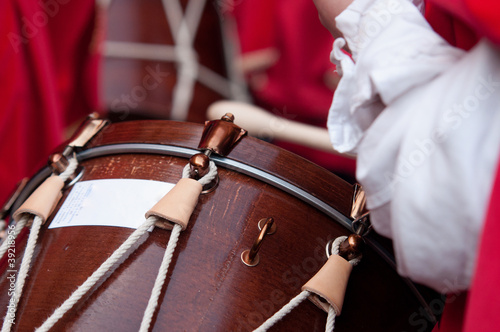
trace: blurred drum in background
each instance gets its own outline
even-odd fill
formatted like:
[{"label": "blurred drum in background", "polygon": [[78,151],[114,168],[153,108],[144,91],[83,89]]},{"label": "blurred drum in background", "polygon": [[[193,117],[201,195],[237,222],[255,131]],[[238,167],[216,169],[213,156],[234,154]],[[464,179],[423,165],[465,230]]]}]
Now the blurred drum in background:
[{"label": "blurred drum in background", "polygon": [[204,110],[213,102],[220,99],[248,100],[243,83],[239,84],[231,59],[232,50],[224,31],[226,28],[220,16],[220,6],[210,1],[190,0],[110,1],[100,1],[102,12],[106,17],[106,40],[104,44],[104,58],[102,77],[103,101],[112,119],[118,121],[138,119],[169,119],[202,123],[205,119]]}]

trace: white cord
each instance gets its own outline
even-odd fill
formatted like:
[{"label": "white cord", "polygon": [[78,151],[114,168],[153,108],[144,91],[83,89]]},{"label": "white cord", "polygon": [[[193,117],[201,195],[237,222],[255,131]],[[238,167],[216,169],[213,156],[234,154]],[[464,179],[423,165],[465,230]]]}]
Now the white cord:
[{"label": "white cord", "polygon": [[[144,332],[148,331],[155,311],[158,304],[158,300],[161,293],[162,289],[174,251],[175,250],[182,227],[178,224],[175,224],[173,229],[164,255],[151,295],[140,326],[140,332]],[[211,182],[217,175],[217,168],[214,162],[210,160],[209,165],[209,172],[197,181],[203,186]],[[190,164],[188,163],[184,168],[182,174],[182,178],[190,178]]]},{"label": "white cord", "polygon": [[23,258],[18,275],[16,279],[14,294],[12,295],[9,309],[4,319],[2,328],[2,332],[7,332],[11,330],[12,324],[12,320],[8,318],[11,314],[15,314],[19,300],[22,294],[22,292],[29,269],[38,237],[39,231],[43,221],[40,217],[36,216],[35,215],[34,219]]},{"label": "white cord", "polygon": [[66,312],[72,308],[75,303],[79,300],[111,269],[115,263],[117,263],[142,236],[147,233],[148,229],[156,223],[156,217],[149,217],[142,225],[138,227],[118,249],[75,291],[71,294],[69,298],[58,308],[52,314],[40,327],[36,329],[37,332],[48,331]]},{"label": "white cord", "polygon": [[[310,291],[304,290],[281,309],[277,312],[271,317],[267,320],[258,328],[253,332],[262,332],[266,331],[277,322],[280,320],[301,302],[310,295]],[[327,256],[339,254],[339,247],[341,243],[347,239],[347,236],[340,236],[335,239],[332,244],[330,249],[327,248]],[[326,332],[330,332],[333,331],[335,322],[336,314],[334,309],[331,305],[329,308],[327,321],[325,329]],[[349,261],[350,265],[356,266],[360,261],[362,257],[358,257]]]},{"label": "white cord", "polygon": [[[193,47],[194,39],[204,5],[204,0],[201,3],[201,10],[191,4],[192,0],[188,3],[188,7],[184,16],[179,1],[165,0],[163,3],[165,13],[176,45],[175,49],[179,65],[177,82],[173,90],[173,99],[170,117],[176,120],[185,120],[187,116],[194,92],[194,87],[198,74],[198,62],[196,58],[196,53]],[[173,18],[175,12],[177,17]],[[191,23],[191,28],[188,24]]]},{"label": "white cord", "polygon": [[69,159],[68,160],[69,164],[68,165],[66,168],[62,173],[58,175],[63,181],[66,181],[69,177],[73,175],[76,170],[78,166],[78,162],[76,157],[74,157]]},{"label": "white cord", "polygon": [[305,290],[295,297],[288,303],[284,306],[277,312],[267,320],[258,328],[253,331],[255,332],[264,332],[266,331],[285,316],[305,299],[310,295],[310,291]]},{"label": "white cord", "polygon": [[329,308],[326,326],[325,328],[325,332],[332,332],[334,329],[336,314],[335,310],[331,305]]},{"label": "white cord", "polygon": [[22,216],[20,220],[16,222],[14,232],[13,234],[9,234],[7,233],[5,238],[0,247],[0,258],[3,257],[9,246],[8,240],[10,235],[11,236],[12,236],[14,240],[15,240],[23,228],[24,228],[28,221],[30,217],[28,214],[26,214]]},{"label": "white cord", "polygon": [[[7,318],[12,314],[15,314],[17,310],[17,306],[19,302],[32,260],[34,251],[38,237],[40,229],[44,221],[40,217],[35,215],[34,218],[27,244],[23,257],[19,272],[15,282],[15,289],[10,302],[10,306],[3,323],[2,332],[7,332],[11,330],[13,320]],[[78,163],[76,158],[71,158],[65,171],[59,175],[51,175],[54,176],[59,176],[64,182],[73,174],[77,167]],[[29,219],[29,214],[25,214],[17,223],[13,234],[14,240],[24,227]],[[4,241],[0,249],[1,258],[4,254],[8,247],[8,241]]]},{"label": "white cord", "polygon": [[[0,257],[1,259],[9,247],[7,239],[10,235],[11,239],[15,240],[21,231],[25,226],[30,218],[30,214],[24,214],[18,222],[16,222],[15,228],[13,234],[6,234],[6,236],[4,240],[0,246]],[[51,175],[54,176],[59,176],[64,182],[73,174],[77,167],[78,163],[76,158],[71,158],[67,167],[65,171],[59,175]]]},{"label": "white cord", "polygon": [[175,224],[171,234],[156,280],[146,309],[144,313],[143,319],[139,331],[142,332],[148,332],[152,319],[154,313],[158,304],[158,300],[161,293],[162,289],[174,251],[176,247],[180,233],[182,228],[179,224]]}]

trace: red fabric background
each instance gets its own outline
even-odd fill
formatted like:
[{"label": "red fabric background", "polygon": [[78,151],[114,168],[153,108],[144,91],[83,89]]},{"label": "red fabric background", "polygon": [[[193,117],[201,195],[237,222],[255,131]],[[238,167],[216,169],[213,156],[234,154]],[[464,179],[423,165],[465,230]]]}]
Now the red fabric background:
[{"label": "red fabric background", "polygon": [[94,33],[95,1],[91,0],[80,1],[58,0],[37,1],[25,0],[0,0],[0,12],[3,17],[0,24],[0,70],[0,99],[3,103],[0,112],[0,202],[4,202],[19,180],[24,177],[32,175],[42,164],[52,150],[63,141],[65,128],[76,120],[98,108],[97,84],[99,56],[94,47],[99,43],[91,44]]}]

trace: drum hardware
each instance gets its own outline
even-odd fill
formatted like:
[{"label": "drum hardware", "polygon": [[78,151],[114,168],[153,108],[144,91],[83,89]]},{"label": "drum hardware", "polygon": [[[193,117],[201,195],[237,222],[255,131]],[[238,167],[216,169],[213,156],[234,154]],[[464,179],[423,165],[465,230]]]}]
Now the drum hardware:
[{"label": "drum hardware", "polygon": [[350,216],[354,219],[357,219],[366,212],[366,196],[364,191],[361,185],[355,183],[354,187],[354,191],[351,212]]},{"label": "drum hardware", "polygon": [[[52,169],[52,173],[57,175],[62,174],[66,170],[69,165],[69,161],[67,157],[60,153],[56,153],[49,156],[48,165]],[[64,190],[70,187],[77,182],[83,176],[84,170],[84,166],[78,165],[75,170],[66,180]],[[76,158],[76,154],[74,153],[74,158]]]},{"label": "drum hardware", "polygon": [[[241,138],[247,134],[247,131],[234,124],[234,115],[230,113],[225,113],[220,120],[214,120],[205,122],[205,126],[198,147],[203,153],[196,154],[191,157],[189,162],[190,166],[190,173],[191,177],[197,180],[199,179],[208,173],[210,157],[212,153],[225,157],[229,154],[234,146],[239,142]],[[202,194],[210,193],[216,188],[219,182],[218,174],[213,181],[203,187]]]},{"label": "drum hardware", "polygon": [[327,244],[326,248],[328,260],[314,276],[306,283],[301,287],[301,293],[296,296],[255,330],[253,332],[265,332],[307,298],[318,307],[328,314],[325,331],[329,332],[334,330],[335,320],[341,313],[345,294],[350,275],[353,267],[359,264],[364,246],[364,240],[360,235],[354,234],[347,236],[340,236]]},{"label": "drum hardware", "polygon": [[355,234],[350,234],[339,246],[339,255],[349,261],[357,258],[361,257],[363,251],[365,246],[365,242],[361,235]]},{"label": "drum hardware", "polygon": [[[266,234],[270,235],[275,233],[277,228],[277,224],[275,223],[273,223],[271,227],[268,230]],[[263,230],[262,229],[266,222],[268,218],[264,218],[260,220],[259,219],[258,226],[259,230]]]},{"label": "drum hardware", "polygon": [[[263,241],[266,235],[274,234],[276,228],[273,217],[268,217],[270,218],[260,220],[259,223],[265,220],[265,224],[261,228],[259,226],[260,232],[252,247],[242,252],[241,257],[242,262],[246,265],[250,267],[256,266],[260,262],[260,258],[258,253],[263,243]],[[274,230],[272,229],[274,225]]]},{"label": "drum hardware", "polygon": [[369,217],[369,211],[363,214],[354,220],[353,219],[352,225],[352,229],[354,233],[362,236],[366,236],[372,229],[372,226]]},{"label": "drum hardware", "polygon": [[209,169],[209,161],[210,161],[208,156],[202,153],[200,153],[192,156],[189,161],[190,165],[190,174],[192,178],[197,179],[201,178],[202,177],[208,173]]},{"label": "drum hardware", "polygon": [[[70,156],[76,158],[76,149],[83,148],[102,128],[108,124],[108,121],[103,119],[99,119],[99,114],[95,112],[88,115],[86,119],[72,137],[72,139],[65,148],[62,153],[56,153],[49,156],[48,164],[54,174],[58,175],[64,172],[67,168],[69,164],[68,159]],[[75,183],[82,177],[84,170],[82,166],[78,165],[76,170],[69,177],[65,182],[65,189],[71,186]]]},{"label": "drum hardware", "polygon": [[204,150],[208,157],[212,152],[222,156],[227,156],[240,139],[247,134],[247,131],[234,124],[234,115],[230,113],[227,113],[222,116],[220,120],[214,120],[205,122],[205,125],[200,142],[197,149]]},{"label": "drum hardware", "polygon": [[[189,161],[189,174],[192,179],[199,180],[209,172],[210,159],[209,156],[203,153],[199,153],[192,156]],[[209,183],[203,186],[201,194],[207,194],[213,191],[217,188],[219,182],[219,178],[218,173],[213,180]]]},{"label": "drum hardware", "polygon": [[7,235],[6,230],[7,224],[5,220],[10,213],[14,204],[25,187],[28,182],[28,178],[23,178],[17,185],[17,187],[11,194],[0,210],[0,244]]},{"label": "drum hardware", "polygon": [[103,119],[99,119],[99,114],[95,112],[88,115],[87,118],[80,127],[75,133],[72,137],[71,141],[68,143],[63,152],[62,155],[68,158],[76,149],[84,147],[97,133],[109,123],[109,121]]},{"label": "drum hardware", "polygon": [[[31,264],[40,230],[50,216],[61,199],[64,186],[69,177],[73,175],[78,165],[76,157],[72,157],[65,166],[63,161],[60,166],[65,168],[63,172],[50,176],[34,191],[14,213],[12,216],[16,223],[16,230],[12,237],[15,244],[15,239],[19,235],[19,231],[26,226],[31,228],[19,271],[12,271],[17,275],[14,284],[14,291],[11,300],[11,306],[8,313],[4,319],[2,331],[10,331],[14,322],[13,318],[16,314],[19,301],[23,293],[24,286]],[[6,247],[2,244],[0,250],[4,255]],[[14,270],[16,263],[10,263],[9,268]],[[8,243],[8,240],[3,243]]]},{"label": "drum hardware", "polygon": [[[191,241],[187,247],[183,242],[182,255],[176,258],[175,268],[167,278],[169,285],[166,290],[162,290],[164,297],[158,305],[159,309],[154,311],[155,319],[154,323],[156,328],[164,329],[173,325],[172,321],[176,319],[172,313],[171,308],[179,308],[197,306],[187,316],[196,316],[191,323],[187,321],[179,324],[178,328],[183,329],[187,326],[200,326],[199,320],[211,313],[203,311],[206,306],[205,302],[198,303],[193,299],[214,300],[212,307],[219,312],[226,312],[235,306],[239,311],[230,316],[216,317],[202,328],[206,330],[212,330],[206,326],[211,326],[217,330],[237,330],[242,319],[238,312],[244,312],[243,308],[248,309],[247,302],[242,299],[237,301],[232,300],[229,304],[220,296],[218,301],[210,286],[206,292],[202,286],[209,280],[211,275],[215,275],[222,294],[226,295],[232,293],[239,295],[248,292],[248,301],[253,301],[259,305],[256,310],[266,309],[265,312],[272,312],[270,302],[274,308],[279,308],[288,297],[292,297],[297,293],[289,290],[290,286],[301,279],[305,272],[312,273],[311,268],[322,260],[316,251],[318,243],[324,248],[326,240],[314,241],[321,235],[323,240],[326,233],[338,236],[346,231],[337,228],[341,225],[351,230],[352,219],[350,215],[352,198],[354,194],[353,189],[343,191],[345,207],[338,211],[335,207],[323,205],[322,196],[316,197],[316,191],[310,193],[303,189],[294,182],[294,177],[282,179],[279,172],[283,169],[278,169],[278,175],[273,174],[272,169],[262,168],[260,164],[248,162],[245,152],[249,143],[263,145],[263,142],[249,138],[234,150],[234,158],[230,159],[211,155],[217,165],[226,169],[230,174],[226,180],[229,185],[235,176],[236,182],[242,177],[251,177],[252,182],[256,183],[256,188],[248,186],[244,195],[239,195],[240,204],[250,204],[246,201],[251,198],[246,193],[251,189],[260,199],[261,181],[270,185],[269,195],[276,196],[275,190],[281,190],[280,194],[286,195],[282,202],[298,199],[301,201],[298,208],[302,208],[303,203],[310,204],[316,221],[311,225],[311,236],[304,234],[300,236],[309,236],[306,241],[300,242],[305,246],[294,254],[299,258],[280,257],[288,263],[283,265],[285,269],[276,269],[276,274],[271,283],[267,276],[261,278],[259,269],[248,270],[233,264],[228,265],[228,259],[221,255],[220,260],[208,263],[201,259],[197,259],[199,252],[207,249],[205,244]],[[102,175],[118,177],[129,177],[144,176],[144,174],[124,174],[120,168],[109,174],[106,166],[112,155],[123,155],[123,163],[134,160],[135,156],[128,158],[130,154],[156,161],[163,156],[175,156],[177,166],[183,164],[195,154],[199,152],[194,149],[196,143],[192,143],[192,138],[188,138],[187,148],[173,140],[173,146],[170,142],[170,135],[165,138],[164,133],[169,130],[159,130],[155,123],[154,130],[147,130],[152,125],[148,124],[138,132],[140,137],[137,144],[135,138],[127,138],[122,127],[129,128],[129,124],[123,123],[104,131],[83,149],[77,151],[78,160],[88,167],[87,164],[99,171],[85,174],[85,180],[95,178],[99,179]],[[68,248],[68,253],[72,250],[79,253],[78,244],[84,245],[87,239],[74,228],[62,228],[46,231],[42,239],[41,248],[43,255],[38,255],[36,266],[27,282],[30,292],[24,301],[31,301],[21,303],[18,315],[20,325],[16,324],[22,330],[31,330],[43,322],[59,304],[58,301],[52,301],[48,309],[44,309],[47,300],[46,291],[52,284],[57,283],[57,279],[48,271],[64,271],[75,255],[71,256],[60,255],[61,250]],[[377,278],[379,269],[390,268],[385,266],[384,260],[388,259],[383,252],[379,254],[379,250],[385,248],[378,245],[372,237],[367,237],[366,241],[367,247],[365,264],[361,267],[360,272],[350,276],[352,290],[347,290],[350,304],[361,300],[359,310],[347,310],[339,323],[339,330],[351,324],[357,327],[362,327],[358,331],[397,331],[388,326],[385,319],[381,320],[376,317],[385,316],[379,307],[367,308],[363,307],[367,295],[372,289],[362,282],[361,274],[370,273],[370,278]],[[92,317],[78,314],[75,319],[71,313],[64,317],[64,321],[58,323],[59,328],[65,327],[74,330],[80,330],[81,325],[96,322],[102,326],[107,320],[111,324],[122,324],[121,329],[125,330],[129,324],[121,322],[119,316],[128,315],[124,310],[131,306],[120,304],[121,303],[129,303],[136,298],[148,299],[140,294],[150,291],[150,285],[141,286],[144,290],[131,296],[120,290],[124,287],[114,282],[109,283],[104,282],[103,292],[98,294],[99,298],[103,298],[103,304],[99,310],[107,313],[101,318],[95,318],[95,310],[91,309]],[[216,201],[227,203],[235,194],[225,188],[229,188],[226,184],[223,188],[219,188],[217,195],[211,195],[205,198],[204,205],[196,209],[197,226],[188,228],[189,235],[193,238],[213,237],[228,229],[225,225],[221,226],[222,223],[213,224],[208,218],[224,217],[227,210],[217,207]],[[401,292],[384,293],[383,285],[389,284],[388,289],[400,289],[405,292],[406,286],[401,287],[398,282],[393,282],[398,279],[393,278],[388,281],[381,279],[381,287],[376,287],[384,294],[391,298],[390,303],[403,298],[401,302],[396,305],[390,313],[398,320],[397,324],[389,323],[393,326],[407,326],[406,309],[399,310],[400,306],[406,308],[409,297],[397,295]],[[145,266],[151,265],[150,260],[156,262],[162,252],[153,252],[148,251],[139,254],[142,259],[134,261],[123,271],[118,270],[119,278],[137,275],[143,275]],[[237,231],[227,242],[220,242],[227,252],[229,259],[233,259],[235,245],[240,246],[236,241],[243,238],[241,234],[245,233],[251,237],[246,240],[254,241],[252,227],[238,227],[249,221],[241,220],[242,224],[230,229]],[[308,316],[304,316],[300,319],[294,318],[305,312],[303,308],[297,308],[287,322],[282,322],[281,329],[292,326],[304,330],[305,322],[311,322],[318,319],[324,319],[325,315],[319,310]],[[52,172],[50,167],[45,167],[30,180],[12,208],[14,211],[19,203],[24,201],[27,195],[33,191],[35,187]],[[99,236],[103,231],[106,235],[99,238],[103,245],[109,242],[116,247],[122,244],[121,238],[128,236],[128,232],[119,230],[112,233],[105,229],[87,227],[90,232],[96,229],[95,235]],[[243,273],[250,278],[255,278],[256,282],[251,285],[245,285],[241,286],[237,283],[222,282],[232,280],[235,273]],[[119,305],[121,313],[117,314],[112,310],[105,312],[110,297],[107,293],[112,294],[120,294]],[[157,133],[160,137],[158,143],[141,143],[145,132]],[[201,281],[193,277],[193,267],[210,271],[210,276]],[[162,240],[157,237],[158,233],[152,232],[153,236],[148,238],[147,246],[155,249]],[[189,124],[183,124],[173,123],[176,133],[174,137],[185,136],[178,128],[188,128]],[[276,284],[281,280],[286,284],[279,298],[275,296]],[[70,277],[64,274],[64,278],[79,280],[79,271],[67,270]],[[254,328],[258,321],[244,321],[244,330],[249,330]],[[276,256],[266,258],[260,266],[267,268],[268,264],[272,265]],[[190,304],[185,305],[175,300],[181,297],[188,299]],[[281,211],[283,207],[279,204],[265,209]],[[359,313],[365,314],[368,309],[368,315],[364,316],[363,323],[358,323]],[[241,216],[241,209],[235,209],[231,207],[233,215]],[[182,265],[187,255],[195,262]],[[61,293],[73,291],[73,284],[65,288]],[[425,306],[425,298],[416,298],[421,306]],[[271,294],[258,297],[256,289],[263,290],[263,294]],[[291,231],[290,235],[295,243],[298,235]],[[293,212],[287,218],[291,217],[290,222],[294,223],[296,219]],[[117,141],[110,140],[106,135],[117,136]],[[290,204],[290,209],[281,212],[294,211],[295,204]],[[100,251],[96,250],[88,256],[89,260]],[[67,247],[68,239],[78,237],[70,243],[71,247]],[[94,271],[87,267],[85,274],[89,275]],[[418,290],[412,288],[409,290],[418,296]],[[249,313],[248,317],[256,316],[257,311]],[[114,234],[122,232],[119,238],[113,238]],[[169,174],[167,181],[177,178]],[[258,315],[268,316],[264,312],[258,311]],[[289,271],[284,270],[292,265],[294,269]],[[155,175],[151,177],[155,180],[161,179]],[[388,273],[383,273],[382,278],[387,278]],[[267,218],[262,223],[259,219],[261,229]],[[357,223],[367,221],[362,219],[354,222]],[[287,225],[281,224],[280,227],[288,227],[288,219]],[[89,306],[99,305],[98,301]],[[295,269],[300,267],[300,275]],[[154,277],[152,273],[148,273],[148,277]],[[311,265],[313,258],[317,263]],[[246,180],[242,185],[248,185]],[[301,287],[298,282],[295,287]],[[204,157],[199,163],[203,164]],[[296,263],[304,262],[301,266]],[[148,137],[147,141],[154,141]],[[125,171],[129,171],[127,164]],[[317,173],[322,174],[320,168]],[[100,262],[100,255],[96,262]],[[226,274],[232,278],[225,278]],[[146,164],[145,160],[140,166]],[[323,175],[329,179],[328,174]],[[185,285],[187,280],[190,285]],[[402,284],[407,283],[403,279]],[[196,130],[202,129],[197,126]],[[266,157],[268,153],[261,156]],[[44,257],[54,257],[49,259]],[[235,267],[228,270],[231,266]],[[189,165],[185,168],[189,169]]]},{"label": "drum hardware", "polygon": [[17,184],[17,188],[15,190],[9,197],[0,210],[0,220],[4,220],[10,213],[14,204],[19,196],[26,186],[28,182],[28,178],[24,178]]}]

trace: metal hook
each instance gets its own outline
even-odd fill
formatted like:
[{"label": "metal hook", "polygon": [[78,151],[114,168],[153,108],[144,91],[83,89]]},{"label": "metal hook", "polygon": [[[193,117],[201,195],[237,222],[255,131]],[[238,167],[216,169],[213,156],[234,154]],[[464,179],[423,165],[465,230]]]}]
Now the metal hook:
[{"label": "metal hook", "polygon": [[255,266],[259,263],[260,259],[258,253],[262,245],[264,238],[269,232],[271,230],[275,220],[271,217],[267,218],[265,224],[261,228],[261,230],[251,249],[243,251],[241,255],[241,259],[244,264],[251,267]]}]

